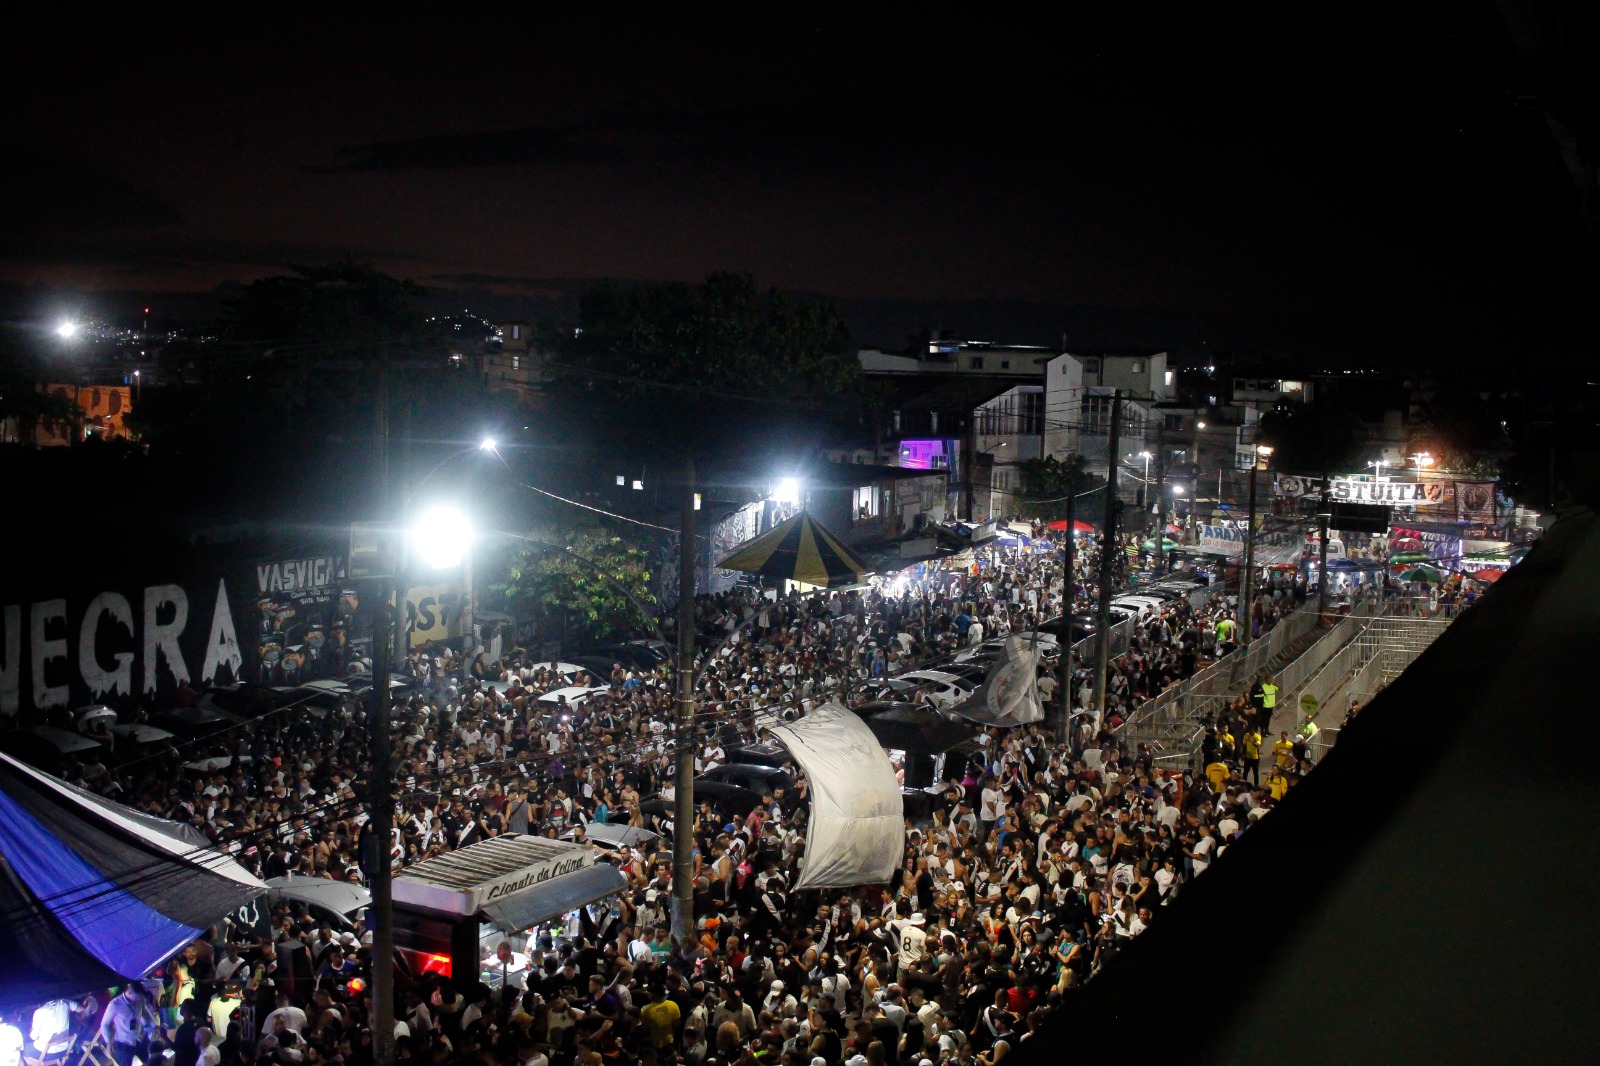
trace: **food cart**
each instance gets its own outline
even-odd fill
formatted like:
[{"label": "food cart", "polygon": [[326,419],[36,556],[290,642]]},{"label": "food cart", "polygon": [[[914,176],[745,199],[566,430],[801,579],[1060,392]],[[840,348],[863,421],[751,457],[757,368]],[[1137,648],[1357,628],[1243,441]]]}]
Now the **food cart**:
[{"label": "food cart", "polygon": [[527,835],[505,834],[409,867],[393,881],[396,950],[416,977],[431,972],[451,979],[461,989],[481,981],[491,984],[512,983],[513,971],[525,972],[538,942],[533,934],[539,927],[624,891],[628,880],[618,868],[600,860],[600,853],[593,846]]}]

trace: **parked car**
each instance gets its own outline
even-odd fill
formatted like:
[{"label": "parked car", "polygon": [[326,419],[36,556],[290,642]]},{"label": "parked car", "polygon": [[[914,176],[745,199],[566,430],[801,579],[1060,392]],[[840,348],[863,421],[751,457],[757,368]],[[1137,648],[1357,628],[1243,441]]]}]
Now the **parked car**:
[{"label": "parked car", "polygon": [[108,753],[105,747],[97,741],[72,731],[45,726],[24,730],[10,730],[0,733],[0,751],[53,776],[62,777],[74,763],[89,763],[104,760]]},{"label": "parked car", "polygon": [[318,720],[326,718],[329,714],[338,711],[353,694],[347,684],[334,680],[324,680],[282,690],[288,706],[292,706],[297,712]]},{"label": "parked car", "polygon": [[754,764],[774,768],[781,768],[793,761],[787,750],[781,745],[773,742],[728,747],[725,751],[728,761],[732,763]]},{"label": "parked car", "polygon": [[248,720],[214,708],[196,706],[161,711],[151,715],[148,724],[167,731],[184,742],[205,740],[224,735],[248,725]]},{"label": "parked car", "polygon": [[[617,856],[624,846],[646,856],[657,856],[661,850],[660,835],[650,830],[625,824],[590,822],[581,827],[575,826],[561,833],[561,840],[578,841],[581,828],[582,842],[592,845],[607,856]],[[670,862],[670,852],[667,857]]]},{"label": "parked car", "polygon": [[[563,660],[548,660],[531,664],[528,668],[533,671],[543,670],[570,678],[589,669],[579,664]],[[503,685],[509,682],[486,682],[486,684]]]},{"label": "parked car", "polygon": [[[239,683],[207,687],[201,695],[198,705],[205,708],[218,710],[242,719],[257,719],[280,709],[290,700],[282,689],[246,682]],[[332,684],[349,690],[343,682],[333,680]],[[311,685],[324,685],[329,682],[310,682]]]},{"label": "parked car", "polygon": [[1113,608],[1120,606],[1135,613],[1138,618],[1157,611],[1164,605],[1164,601],[1150,597],[1129,594],[1115,597],[1112,602]]},{"label": "parked car", "polygon": [[[966,648],[956,654],[953,663],[990,663],[1002,656],[1009,637],[995,637],[984,641],[978,645]],[[1035,642],[1033,631],[1014,634],[1022,639],[1025,645],[1033,645],[1041,661],[1052,661],[1059,655],[1060,645],[1056,634],[1040,629]],[[955,673],[946,665],[937,669]]]},{"label": "parked car", "polygon": [[902,694],[902,698],[924,692],[928,693],[936,707],[949,708],[965,700],[977,688],[977,683],[951,673],[932,669],[911,671],[888,679],[887,684],[892,691]]},{"label": "parked car", "polygon": [[570,708],[575,708],[581,705],[595,694],[609,691],[609,686],[571,686],[550,691],[538,697],[537,702],[546,713],[553,713],[564,703]]},{"label": "parked car", "polygon": [[674,651],[659,639],[629,641],[599,649],[597,654],[611,657],[615,661],[632,670],[648,670],[653,669],[672,658]]},{"label": "parked car", "polygon": [[112,755],[113,761],[118,765],[158,754],[173,747],[174,735],[165,729],[143,724],[118,724],[110,727],[109,731],[115,739]]},{"label": "parked car", "polygon": [[917,708],[919,705],[903,700],[885,699],[881,700],[872,700],[860,703],[850,709],[863,718],[870,718],[877,715],[903,708]]},{"label": "parked car", "polygon": [[983,652],[989,657],[960,660],[940,665],[939,672],[948,673],[980,685],[987,677],[994,658],[1000,650],[999,648],[979,646],[968,651],[976,653]]},{"label": "parked car", "polygon": [[[727,763],[710,769],[694,779],[696,803],[707,802],[723,817],[747,814],[762,802],[762,796],[780,787],[792,791],[794,778],[786,771],[758,764]],[[673,803],[658,795],[641,803],[641,810],[647,814],[671,816]]]},{"label": "parked car", "polygon": [[780,787],[792,792],[794,779],[788,772],[759,764],[741,764],[727,763],[710,769],[694,779],[697,802],[709,800],[717,811],[725,815],[746,814],[761,803],[762,797]]}]

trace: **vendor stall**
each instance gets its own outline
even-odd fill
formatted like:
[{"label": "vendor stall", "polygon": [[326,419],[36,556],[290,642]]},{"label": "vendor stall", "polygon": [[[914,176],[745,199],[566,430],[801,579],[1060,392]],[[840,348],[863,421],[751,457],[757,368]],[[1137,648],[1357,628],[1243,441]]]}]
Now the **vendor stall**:
[{"label": "vendor stall", "polygon": [[[499,944],[510,940],[510,951],[529,957],[526,947],[538,943],[539,928],[624,891],[628,882],[619,868],[599,861],[595,847],[528,835],[506,834],[409,867],[393,883],[397,951],[415,973],[434,972],[450,978],[464,988],[482,979],[492,983],[510,976],[500,957]],[[546,931],[553,941],[561,932]]]}]

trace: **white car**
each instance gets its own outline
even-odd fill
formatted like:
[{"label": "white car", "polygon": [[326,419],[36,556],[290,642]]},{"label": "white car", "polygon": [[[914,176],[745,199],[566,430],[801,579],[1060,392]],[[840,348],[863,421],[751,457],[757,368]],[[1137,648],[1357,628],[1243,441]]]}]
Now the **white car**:
[{"label": "white car", "polygon": [[593,673],[582,666],[577,664],[560,661],[545,661],[532,664],[527,669],[535,672],[541,669],[570,678],[575,677],[580,673]]},{"label": "white car", "polygon": [[1112,607],[1121,606],[1134,610],[1141,616],[1159,611],[1165,606],[1164,602],[1156,598],[1133,595],[1116,597],[1112,602]]},{"label": "white car", "polygon": [[[978,645],[966,648],[956,654],[953,661],[957,663],[975,662],[988,663],[1002,655],[1009,636],[987,639]],[[1056,634],[1041,631],[1037,635],[1037,652],[1040,658],[1052,658],[1059,654],[1058,639]],[[1029,631],[1013,634],[1021,638],[1025,646],[1033,641],[1034,634]]]},{"label": "white car", "polygon": [[935,708],[946,709],[955,706],[968,698],[977,687],[976,683],[962,677],[936,670],[916,670],[891,678],[888,683],[890,688],[909,698],[913,695],[924,691],[930,694]]},{"label": "white car", "polygon": [[564,698],[567,705],[577,707],[596,694],[610,691],[608,686],[579,687],[579,686],[556,689],[539,696],[537,702],[547,710],[553,709],[561,703]]}]

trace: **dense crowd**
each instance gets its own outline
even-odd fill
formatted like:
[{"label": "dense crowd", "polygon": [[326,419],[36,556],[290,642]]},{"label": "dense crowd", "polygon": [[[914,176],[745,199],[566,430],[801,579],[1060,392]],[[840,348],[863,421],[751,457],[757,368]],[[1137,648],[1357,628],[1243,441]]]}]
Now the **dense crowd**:
[{"label": "dense crowd", "polygon": [[[1260,730],[1261,694],[1212,724],[1204,774],[1165,773],[1120,742],[1115,728],[1128,709],[1231,649],[1238,636],[1226,602],[1214,596],[1195,605],[1185,598],[1137,621],[1128,652],[1111,667],[1105,719],[1082,714],[1069,738],[1035,727],[984,733],[978,755],[947,770],[929,818],[908,823],[902,876],[889,887],[825,893],[791,893],[806,856],[807,781],[741,812],[702,807],[694,831],[697,942],[675,951],[665,928],[671,872],[658,855],[620,851],[631,890],[515,947],[534,967],[505,994],[422,976],[400,1005],[402,1055],[430,1061],[614,1064],[770,1062],[814,1066],[997,1062],[1034,1032],[1046,1011],[1123,949],[1309,766],[1288,754],[1262,779],[1249,773],[1242,738]],[[394,706],[398,809],[391,857],[406,865],[504,833],[562,834],[592,822],[646,822],[645,800],[670,789],[675,733],[669,671],[615,666],[609,678],[580,678],[606,690],[574,704],[538,699],[574,681],[515,652],[468,681],[447,654],[415,648],[405,662],[416,683]],[[754,742],[763,713],[801,713],[827,697],[853,699],[873,683],[992,636],[1025,631],[1094,602],[1095,551],[1080,551],[1070,606],[1063,599],[1059,553],[993,548],[969,569],[931,565],[920,579],[853,593],[775,598],[741,590],[697,602],[700,647],[708,650],[694,738],[698,771],[724,760],[728,748]],[[178,1062],[364,1062],[370,1057],[366,940],[279,903],[267,932],[230,922],[196,943],[152,981],[112,1000],[101,1027],[119,1055],[158,1027],[172,1036]],[[274,714],[209,749],[105,770],[90,783],[141,810],[191,823],[264,879],[291,872],[360,882],[369,735],[364,704],[353,700],[325,715]],[[1281,577],[1257,596],[1263,631],[1305,595]],[[1089,671],[1081,665],[1071,682],[1080,707],[1090,700]]]}]

